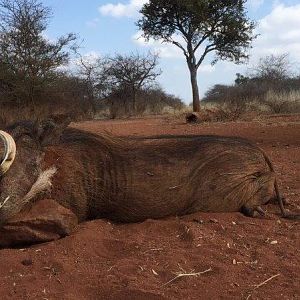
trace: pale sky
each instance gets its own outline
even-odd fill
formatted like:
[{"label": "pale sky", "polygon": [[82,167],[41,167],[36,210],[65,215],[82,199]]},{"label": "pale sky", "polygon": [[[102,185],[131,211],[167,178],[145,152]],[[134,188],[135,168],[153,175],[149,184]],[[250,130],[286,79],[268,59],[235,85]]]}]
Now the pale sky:
[{"label": "pale sky", "polygon": [[[161,43],[157,41],[151,41],[147,44],[139,38],[139,33],[135,23],[139,17],[138,11],[147,0],[43,0],[42,2],[53,10],[53,18],[50,22],[46,35],[51,39],[69,32],[77,33],[83,41],[81,51],[83,55],[99,56],[112,55],[116,53],[126,54],[137,51],[144,52],[150,50],[160,53],[160,67],[164,73],[157,79],[162,87],[169,93],[179,96],[187,103],[191,103],[191,91],[189,79],[189,75],[183,54],[175,46]],[[236,65],[231,62],[218,62],[215,66],[211,66],[209,57],[205,60],[198,73],[198,82],[202,96],[207,89],[215,84],[230,84],[234,82],[236,72],[244,73],[262,57],[271,54],[289,53],[296,72],[300,73],[300,0],[248,0],[248,16],[258,22],[257,31],[260,35],[253,44],[253,48],[250,53],[251,57],[248,65]]]}]

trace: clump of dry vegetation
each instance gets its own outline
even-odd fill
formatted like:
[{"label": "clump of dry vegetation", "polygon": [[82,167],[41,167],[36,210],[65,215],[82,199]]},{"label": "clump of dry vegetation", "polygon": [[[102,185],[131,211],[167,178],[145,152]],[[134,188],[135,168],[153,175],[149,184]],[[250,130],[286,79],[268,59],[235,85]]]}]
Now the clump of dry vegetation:
[{"label": "clump of dry vegetation", "polygon": [[90,88],[91,99],[93,97],[96,107],[96,118],[109,118],[113,119],[118,118],[137,116],[161,114],[169,110],[180,110],[185,106],[180,98],[168,94],[157,84],[156,79],[162,72],[158,67],[158,55],[150,53],[143,55],[136,53],[132,53],[128,55],[122,55],[118,54],[111,57],[106,57],[89,60],[89,58],[80,57],[79,71],[78,76],[83,79]]},{"label": "clump of dry vegetation", "polygon": [[22,119],[36,120],[50,115],[65,113],[76,116],[87,114],[92,110],[91,104],[86,97],[86,87],[82,80],[73,76],[69,73],[62,71],[64,67],[68,65],[72,52],[76,46],[76,36],[71,33],[60,37],[55,41],[50,41],[45,37],[44,32],[47,27],[51,11],[40,2],[33,0],[0,0],[0,28],[1,32],[0,39],[0,125],[4,125]]},{"label": "clump of dry vegetation", "polygon": [[238,74],[234,85],[215,85],[207,92],[203,100],[204,107],[208,105],[214,107],[216,111],[216,119],[227,120],[233,121],[257,115],[266,114],[300,113],[300,76],[295,76],[291,71],[291,65],[287,54],[276,56],[272,55],[261,59],[258,65],[254,69],[253,73],[248,76]]},{"label": "clump of dry vegetation", "polygon": [[[21,119],[36,120],[43,119],[55,115],[67,115],[76,120],[85,118],[100,117],[114,118],[162,113],[165,109],[179,109],[184,106],[183,102],[175,96],[166,94],[162,89],[158,87],[155,80],[162,73],[158,68],[158,55],[150,53],[143,55],[136,53],[100,58],[88,61],[78,53],[77,37],[72,33],[59,37],[56,42],[48,40],[44,34],[52,11],[38,0],[0,0],[0,126],[4,126]],[[77,68],[70,69],[70,61],[77,61]]]},{"label": "clump of dry vegetation", "polygon": [[106,98],[96,104],[96,110],[95,119],[104,119],[108,118],[112,119],[119,118],[126,118],[135,116],[138,117],[148,115],[177,114],[176,113],[182,110],[186,107],[182,100],[179,98],[169,94],[159,87],[154,86],[146,89],[141,89],[136,92],[135,98],[136,106],[135,110],[132,109],[132,102],[131,93],[121,89],[111,94]]},{"label": "clump of dry vegetation", "polygon": [[[68,115],[74,120],[92,118],[122,118],[126,117],[163,114],[168,118],[181,118],[191,111],[180,98],[169,94],[159,87],[156,80],[162,71],[158,68],[159,57],[152,53],[145,54],[133,53],[126,55],[119,54],[100,58],[90,58],[81,56],[76,45],[77,37],[71,33],[61,37],[56,41],[49,41],[44,35],[51,13],[50,9],[37,0],[0,0],[0,112],[0,127],[21,119],[39,120],[55,115]],[[265,113],[300,113],[300,77],[292,74],[288,55],[284,55],[263,57],[250,76],[238,74],[234,86],[215,85],[206,94],[202,102],[202,110],[197,114],[200,122],[221,121],[234,121]],[[71,59],[77,61],[77,68],[72,71],[69,67]]]}]

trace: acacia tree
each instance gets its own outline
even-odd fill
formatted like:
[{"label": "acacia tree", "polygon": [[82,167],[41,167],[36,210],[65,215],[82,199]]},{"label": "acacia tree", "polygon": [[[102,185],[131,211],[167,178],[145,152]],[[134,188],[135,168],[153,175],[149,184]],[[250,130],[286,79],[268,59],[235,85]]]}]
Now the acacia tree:
[{"label": "acacia tree", "polygon": [[45,37],[44,32],[46,30],[51,13],[50,9],[37,0],[0,0],[0,80],[11,86],[12,96],[27,105],[35,106],[38,92],[42,90],[54,80],[57,68],[67,64],[69,59],[69,49],[66,48],[76,40],[76,36],[71,33],[61,37],[55,42],[49,40]]},{"label": "acacia tree", "polygon": [[107,97],[111,91],[108,82],[108,77],[106,73],[106,61],[99,57],[87,56],[83,56],[79,53],[77,53],[78,57],[79,57],[78,64],[77,76],[84,84],[86,95],[88,101],[92,106],[95,114],[96,108],[96,103],[99,99],[103,99]]},{"label": "acacia tree", "polygon": [[106,67],[105,72],[107,77],[110,81],[110,85],[114,88],[122,89],[130,93],[132,98],[132,109],[134,113],[137,111],[136,102],[137,92],[143,88],[150,85],[154,82],[157,77],[161,74],[161,70],[157,70],[158,60],[158,55],[149,53],[146,55],[142,55],[138,53],[128,55],[124,55],[118,54],[114,57],[108,58]]},{"label": "acacia tree", "polygon": [[251,46],[252,41],[256,36],[252,33],[255,27],[255,23],[247,18],[245,6],[246,0],[228,0],[224,1],[214,0],[151,0],[141,8],[142,18],[137,22],[137,26],[143,31],[143,36],[147,41],[151,38],[164,42],[171,43],[181,49],[185,57],[189,69],[192,88],[193,100],[193,110],[197,113],[200,109],[200,99],[197,81],[197,71],[204,59],[209,53],[214,52],[215,56],[212,63],[216,63],[217,60],[230,60],[238,63],[248,58],[246,50]]},{"label": "acacia tree", "polygon": [[154,83],[156,78],[161,74],[161,70],[157,69],[158,61],[158,55],[149,53],[144,55],[139,53],[132,53],[128,55],[117,54],[111,57],[98,58],[94,59],[91,57],[82,57],[79,53],[79,58],[80,56],[78,75],[84,80],[88,89],[88,95],[95,102],[98,100],[110,99],[113,106],[120,106],[120,101],[115,100],[122,100],[122,104],[126,110],[131,105],[130,111],[136,114],[137,108],[137,94],[145,88],[150,86]]},{"label": "acacia tree", "polygon": [[289,53],[282,53],[284,54],[274,55],[273,54],[260,58],[260,59],[256,67],[253,68],[254,74],[252,74],[252,77],[270,81],[275,81],[285,80],[293,76],[292,71],[292,63],[290,62]]}]

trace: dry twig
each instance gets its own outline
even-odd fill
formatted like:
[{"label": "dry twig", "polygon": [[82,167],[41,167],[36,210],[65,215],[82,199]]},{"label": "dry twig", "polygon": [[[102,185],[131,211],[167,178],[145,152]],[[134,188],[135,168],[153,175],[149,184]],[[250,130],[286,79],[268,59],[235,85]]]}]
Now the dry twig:
[{"label": "dry twig", "polygon": [[154,248],[150,249],[143,252],[145,253],[153,251],[162,251],[165,249],[161,248]]},{"label": "dry twig", "polygon": [[[253,290],[253,291],[264,285],[273,279],[279,276],[281,274],[277,274],[272,276],[271,277],[264,281],[259,284],[255,285],[254,289]],[[247,297],[246,300],[250,299],[252,295],[252,291],[250,292],[249,293]]]},{"label": "dry twig", "polygon": [[193,273],[181,273],[177,275],[177,276],[170,280],[162,286],[165,286],[171,283],[180,278],[185,277],[194,276],[198,276],[212,271],[212,268],[210,268],[206,270],[201,272]]},{"label": "dry twig", "polygon": [[275,274],[277,275],[274,275],[261,283],[257,285],[256,285],[254,289],[256,289],[264,285],[268,282],[277,277],[281,275],[279,274]]}]

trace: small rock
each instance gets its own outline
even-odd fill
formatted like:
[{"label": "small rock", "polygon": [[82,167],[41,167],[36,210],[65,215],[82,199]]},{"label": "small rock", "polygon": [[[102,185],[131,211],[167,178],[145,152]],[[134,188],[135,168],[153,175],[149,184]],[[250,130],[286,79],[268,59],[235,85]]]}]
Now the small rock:
[{"label": "small rock", "polygon": [[200,224],[203,224],[205,222],[203,220],[199,219],[200,220],[196,219],[193,219],[193,222]]},{"label": "small rock", "polygon": [[210,222],[213,223],[218,223],[218,220],[216,219],[210,219]]},{"label": "small rock", "polygon": [[78,223],[78,220],[75,214],[70,210],[60,205],[55,201],[50,199],[43,199],[36,202],[29,210],[25,210],[19,213],[8,221],[0,230],[0,247],[9,247],[27,244],[27,245],[56,240],[69,234],[74,230]]},{"label": "small rock", "polygon": [[32,259],[28,258],[30,259],[25,259],[21,261],[22,265],[27,266],[29,266],[33,264],[33,263]]}]

